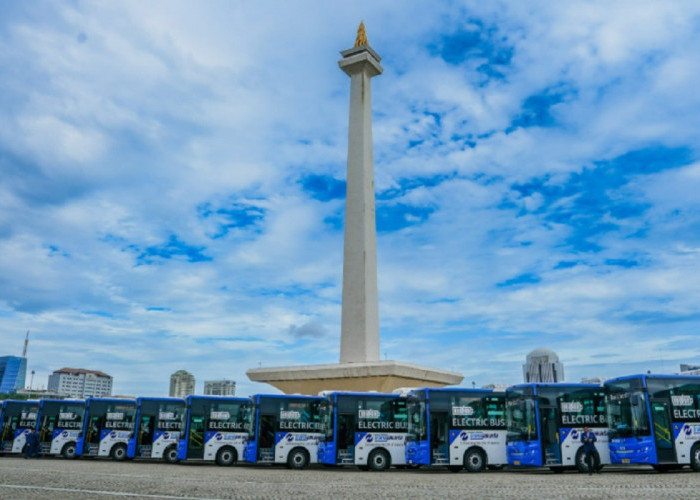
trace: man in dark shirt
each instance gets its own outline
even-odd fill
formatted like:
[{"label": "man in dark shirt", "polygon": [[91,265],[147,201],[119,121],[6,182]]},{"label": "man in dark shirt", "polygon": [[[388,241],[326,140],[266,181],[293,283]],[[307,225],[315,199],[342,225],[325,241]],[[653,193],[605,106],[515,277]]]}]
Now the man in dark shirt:
[{"label": "man in dark shirt", "polygon": [[595,467],[596,459],[596,450],[595,443],[597,439],[594,433],[588,427],[584,427],[581,437],[581,442],[583,445],[583,449],[585,456],[584,458],[588,468],[589,475],[592,475],[593,471],[598,472]]}]

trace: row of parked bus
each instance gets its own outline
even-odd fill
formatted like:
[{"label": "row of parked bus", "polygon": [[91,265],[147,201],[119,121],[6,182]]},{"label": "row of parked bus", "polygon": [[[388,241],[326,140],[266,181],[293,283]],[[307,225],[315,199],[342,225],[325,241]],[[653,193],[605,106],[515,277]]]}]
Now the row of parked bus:
[{"label": "row of parked bus", "polygon": [[161,459],[170,463],[182,461],[211,461],[223,466],[242,461],[251,463],[284,464],[293,469],[302,469],[313,463],[356,466],[365,470],[383,470],[391,467],[443,466],[454,472],[464,469],[474,472],[510,466],[548,467],[557,473],[569,469],[588,470],[579,436],[585,426],[597,435],[595,468],[610,464],[648,464],[660,470],[689,466],[700,472],[700,376],[638,375],[608,380],[603,386],[590,384],[525,384],[513,386],[501,393],[483,389],[439,388],[412,389],[390,393],[325,392],[315,396],[287,395],[256,395],[249,398],[190,396],[185,399],[141,397],[137,399],[93,398],[74,400],[5,401],[2,406],[0,452],[4,454],[21,454],[29,432],[37,432],[43,454],[74,458],[83,456],[125,459]]}]

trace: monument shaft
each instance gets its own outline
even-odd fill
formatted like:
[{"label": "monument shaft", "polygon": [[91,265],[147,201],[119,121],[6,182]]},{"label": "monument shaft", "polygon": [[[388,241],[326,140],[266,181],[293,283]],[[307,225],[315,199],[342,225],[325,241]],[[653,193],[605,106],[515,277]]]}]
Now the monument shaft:
[{"label": "monument shaft", "polygon": [[380,58],[367,44],[343,52],[339,65],[351,78],[345,223],[340,363],[379,361],[379,328],[377,276],[376,227],[371,108],[371,78],[381,73]]}]

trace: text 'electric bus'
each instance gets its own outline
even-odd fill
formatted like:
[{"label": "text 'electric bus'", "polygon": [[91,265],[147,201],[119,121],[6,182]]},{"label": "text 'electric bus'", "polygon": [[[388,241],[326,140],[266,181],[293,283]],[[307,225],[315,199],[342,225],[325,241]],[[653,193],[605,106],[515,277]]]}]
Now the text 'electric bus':
[{"label": "text 'electric bus'", "polygon": [[426,465],[447,466],[450,471],[457,472],[464,468],[472,472],[482,471],[488,466],[495,468],[501,467],[506,463],[505,448],[506,431],[505,418],[505,394],[484,389],[436,388],[413,389],[407,394],[408,416],[408,442],[406,446],[406,462],[410,465]]},{"label": "text 'electric bus'", "polygon": [[322,426],[325,430],[325,436],[318,449],[318,458],[320,463],[331,465],[355,465],[364,470],[370,469],[377,471],[385,470],[393,465],[405,465],[405,447],[407,427],[406,399],[396,394],[341,392],[329,392],[320,393],[325,399],[321,406]]},{"label": "text 'electric bus'", "polygon": [[133,435],[135,424],[136,400],[110,398],[87,398],[83,429],[77,443],[76,456],[88,456],[111,457],[115,460],[121,461],[127,459],[127,448],[129,440]]},{"label": "text 'electric bus'", "polygon": [[689,465],[696,471],[700,471],[700,376],[649,375],[635,375],[605,381],[610,441],[609,445],[611,461],[616,464],[648,464],[661,471]]},{"label": "text 'electric bus'", "polygon": [[582,444],[580,440],[583,427],[589,427],[596,437],[596,454],[594,468],[610,463],[608,448],[607,425],[605,403],[605,393],[603,387],[594,384],[532,383],[514,386],[507,389],[507,456],[509,465],[549,467],[553,472],[561,472],[568,468],[577,468],[583,472],[588,471]]},{"label": "text 'electric bus'", "polygon": [[178,462],[177,448],[184,422],[185,406],[185,400],[177,398],[165,398],[141,397],[137,399],[136,423],[135,428],[127,444],[127,458],[141,458],[162,459],[169,463],[174,463]]},{"label": "text 'electric bus'", "polygon": [[77,441],[83,426],[83,419],[85,411],[85,402],[80,400],[41,399],[39,406],[38,420],[39,424],[39,439],[42,453],[53,455],[61,455],[65,458],[72,459],[76,457]]},{"label": "text 'electric bus'", "polygon": [[247,425],[249,433],[243,460],[253,463],[269,463],[284,464],[293,469],[303,469],[311,463],[317,463],[318,442],[323,438],[324,432],[320,418],[319,408],[324,399],[320,397],[289,395],[255,395],[250,397],[255,410],[249,413],[250,417]]},{"label": "text 'electric bus'", "polygon": [[248,435],[247,426],[249,415],[252,411],[252,402],[246,398],[241,398],[217,396],[192,396],[186,398],[187,409],[184,432],[181,436],[178,446],[178,459],[183,460],[196,460],[215,461],[218,465],[225,466],[231,465],[243,458],[244,450]]},{"label": "text 'electric bus'", "polygon": [[3,402],[2,409],[0,435],[0,452],[5,453],[13,453],[17,454],[22,452],[26,441],[26,436],[28,433],[36,430],[37,417],[39,405],[39,401],[27,401],[7,400]]}]

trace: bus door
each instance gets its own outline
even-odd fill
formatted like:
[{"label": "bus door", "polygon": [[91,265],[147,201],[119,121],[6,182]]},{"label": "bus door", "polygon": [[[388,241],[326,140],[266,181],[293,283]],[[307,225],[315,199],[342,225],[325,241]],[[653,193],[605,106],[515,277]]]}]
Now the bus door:
[{"label": "bus door", "polygon": [[152,452],[153,439],[155,424],[155,418],[151,415],[147,415],[141,414],[139,425],[139,431],[137,441],[137,453],[141,456],[150,456]]},{"label": "bus door", "polygon": [[435,464],[450,464],[449,449],[449,426],[450,420],[448,411],[431,411],[429,423],[430,435],[430,448],[432,452],[431,462]]},{"label": "bus door", "polygon": [[89,420],[86,427],[86,435],[84,443],[84,448],[83,452],[88,455],[97,455],[98,453],[100,441],[100,434],[104,424],[102,416],[97,415],[89,416]]},{"label": "bus door", "polygon": [[651,405],[652,420],[654,429],[654,437],[657,453],[657,461],[660,463],[676,463],[676,455],[674,447],[669,405],[669,401],[653,399],[650,401]]},{"label": "bus door", "polygon": [[39,437],[42,453],[49,453],[51,448],[51,444],[53,439],[53,433],[56,425],[57,415],[42,415],[40,428],[39,431]]},{"label": "bus door", "polygon": [[559,430],[557,414],[557,408],[553,406],[540,405],[541,427],[541,436],[543,459],[543,465],[561,465],[562,462]]},{"label": "bus door", "polygon": [[338,413],[337,418],[337,455],[336,459],[339,464],[354,464],[355,435],[354,431],[357,427],[357,416],[353,413]]},{"label": "bus door", "polygon": [[200,415],[191,415],[189,426],[189,432],[187,440],[188,447],[187,450],[187,459],[203,459],[204,457],[205,431],[206,433],[205,418]]}]

